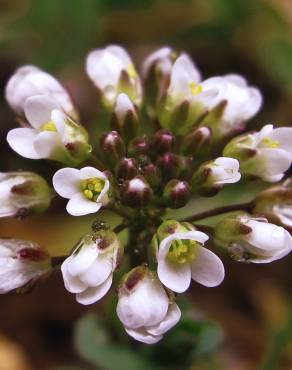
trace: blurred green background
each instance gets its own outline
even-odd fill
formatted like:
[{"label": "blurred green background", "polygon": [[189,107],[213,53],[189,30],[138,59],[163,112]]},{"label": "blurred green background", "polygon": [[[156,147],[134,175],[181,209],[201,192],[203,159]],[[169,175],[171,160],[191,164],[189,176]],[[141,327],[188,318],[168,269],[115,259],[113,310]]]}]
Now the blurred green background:
[{"label": "blurred green background", "polygon": [[[9,149],[5,141],[6,132],[17,124],[3,97],[4,87],[9,77],[18,66],[25,64],[35,64],[58,77],[70,92],[80,112],[85,125],[98,124],[98,106],[97,95],[84,73],[84,59],[91,49],[113,43],[121,44],[129,50],[138,66],[148,53],[162,45],[170,45],[179,50],[185,50],[192,56],[205,77],[227,73],[241,73],[262,90],[264,97],[264,105],[259,115],[249,124],[249,128],[255,128],[267,123],[290,126],[292,119],[292,0],[0,0],[0,170],[32,169],[49,178],[56,168],[47,168],[42,161],[34,162],[20,158]],[[292,368],[292,344],[291,273],[292,261],[291,256],[284,260],[265,266],[245,266],[225,260],[227,274],[224,284],[218,288],[209,290],[193,284],[189,297],[189,302],[185,304],[186,318],[176,332],[155,349],[133,344],[130,340],[122,338],[122,344],[114,344],[107,338],[108,334],[104,327],[117,327],[112,315],[113,305],[110,298],[92,308],[84,308],[75,303],[73,295],[65,292],[59,273],[55,273],[50,280],[30,294],[23,296],[10,295],[0,297],[0,370],[92,370],[96,369],[121,370],[167,369],[234,370],[288,370]],[[43,216],[22,221],[0,219],[0,235],[34,239],[57,256],[69,250],[82,233],[86,232],[92,218],[88,217],[76,220],[61,211],[64,203],[53,203],[52,209]],[[227,195],[230,200],[239,199],[239,192]],[[252,194],[257,188],[258,184],[252,184],[249,189]],[[97,319],[94,313],[98,308],[101,319]]]}]

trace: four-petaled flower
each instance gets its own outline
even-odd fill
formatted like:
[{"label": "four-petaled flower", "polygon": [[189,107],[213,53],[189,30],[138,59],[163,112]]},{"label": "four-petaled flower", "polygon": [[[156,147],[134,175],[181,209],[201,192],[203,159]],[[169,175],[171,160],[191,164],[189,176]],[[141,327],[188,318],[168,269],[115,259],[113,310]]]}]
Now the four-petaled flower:
[{"label": "four-petaled flower", "polygon": [[110,186],[109,180],[105,174],[97,169],[92,167],[85,167],[79,170],[74,168],[63,168],[57,171],[53,177],[53,186],[58,194],[63,197],[69,199],[69,201],[66,208],[69,213],[74,216],[80,216],[92,213],[96,213],[102,206],[107,204],[109,200],[108,194]]}]

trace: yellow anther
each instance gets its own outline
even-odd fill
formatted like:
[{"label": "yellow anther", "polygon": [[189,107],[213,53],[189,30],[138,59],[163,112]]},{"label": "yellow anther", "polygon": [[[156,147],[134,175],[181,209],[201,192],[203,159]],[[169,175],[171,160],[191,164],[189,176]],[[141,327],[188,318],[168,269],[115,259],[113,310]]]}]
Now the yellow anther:
[{"label": "yellow anther", "polygon": [[127,72],[130,77],[133,78],[137,77],[137,73],[133,64],[131,63],[130,63],[127,68]]},{"label": "yellow anther", "polygon": [[278,148],[280,144],[279,141],[275,140],[271,140],[273,139],[267,137],[262,140],[261,139],[260,146],[271,148]]},{"label": "yellow anther", "polygon": [[203,90],[202,86],[197,84],[193,81],[192,81],[189,85],[191,92],[192,95],[196,95],[202,92]]},{"label": "yellow anther", "polygon": [[52,121],[50,121],[46,123],[41,126],[40,130],[42,131],[46,131],[57,132],[57,129],[54,122]]},{"label": "yellow anther", "polygon": [[171,245],[169,251],[167,255],[167,258],[170,262],[178,264],[184,264],[188,262],[192,262],[195,258],[196,254],[196,248],[199,244],[195,241],[191,240],[175,240]]},{"label": "yellow anther", "polygon": [[88,178],[90,179],[83,180],[81,183],[81,189],[83,193],[86,198],[93,201],[97,201],[98,198],[105,185],[105,181],[103,179],[99,178]]}]

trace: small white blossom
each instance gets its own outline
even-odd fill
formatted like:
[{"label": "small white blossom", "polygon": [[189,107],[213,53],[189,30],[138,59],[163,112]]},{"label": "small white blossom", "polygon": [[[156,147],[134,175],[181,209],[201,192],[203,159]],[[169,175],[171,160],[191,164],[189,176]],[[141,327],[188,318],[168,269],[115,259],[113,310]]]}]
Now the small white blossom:
[{"label": "small white blossom", "polygon": [[239,181],[242,175],[239,172],[239,161],[235,159],[227,157],[219,157],[213,161],[210,165],[211,172],[208,181],[213,185],[222,185],[230,183],[235,183]]},{"label": "small white blossom", "polygon": [[112,45],[105,48],[93,50],[88,56],[86,62],[86,72],[96,86],[101,92],[106,104],[110,106],[113,106],[119,93],[123,92],[126,93],[135,104],[140,105],[142,98],[142,89],[140,80],[133,63],[129,55],[121,46]]},{"label": "small white blossom", "polygon": [[48,208],[50,204],[52,195],[51,190],[46,181],[40,176],[31,172],[8,172],[6,173],[0,172],[0,217],[20,216],[24,216],[30,213],[36,213],[41,212]]},{"label": "small white blossom", "polygon": [[160,280],[165,286],[177,293],[181,293],[187,290],[191,282],[191,279],[207,287],[213,287],[221,284],[224,278],[224,267],[220,259],[211,251],[203,247],[204,243],[210,238],[205,233],[195,230],[183,230],[180,226],[180,230],[174,232],[160,240],[157,248],[156,255],[158,266],[157,272]]},{"label": "small white blossom", "polygon": [[66,289],[70,292],[76,294],[76,299],[78,303],[85,305],[92,304],[101,299],[109,290],[111,286],[113,278],[113,272],[119,266],[122,251],[121,247],[114,233],[109,231],[104,231],[84,237],[70,256],[62,264],[61,269]]},{"label": "small white blossom", "polygon": [[50,271],[51,267],[49,255],[46,252],[39,249],[38,245],[30,241],[14,239],[0,239],[0,294],[4,294],[19,288],[24,288],[27,286],[31,286],[39,279]]},{"label": "small white blossom", "polygon": [[147,78],[149,74],[151,69],[154,67],[157,72],[164,76],[170,74],[172,68],[173,62],[172,60],[173,58],[174,51],[169,47],[162,47],[152,53],[148,56],[146,58],[143,63],[142,68],[142,74],[144,78]]},{"label": "small white blossom", "polygon": [[93,167],[85,167],[81,169],[69,168],[63,168],[57,171],[53,177],[53,186],[58,194],[63,197],[69,199],[69,201],[66,208],[69,213],[74,216],[80,216],[98,212],[100,208],[108,203],[108,193],[110,186],[109,181],[104,173]]},{"label": "small white blossom", "polygon": [[86,159],[91,149],[88,140],[86,131],[79,125],[72,121],[69,117],[65,115],[56,101],[49,97],[44,95],[36,95],[25,100],[24,108],[25,116],[31,127],[19,128],[10,130],[7,136],[7,140],[12,149],[22,156],[31,159],[43,159],[45,158],[57,160],[66,164],[77,164]]},{"label": "small white blossom", "polygon": [[284,172],[288,170],[291,165],[292,159],[292,148],[291,144],[292,138],[292,128],[288,127],[283,127],[274,129],[272,125],[265,125],[259,132],[247,134],[234,139],[224,148],[224,155],[230,155],[236,158],[240,161],[241,171],[243,173],[256,176],[270,182],[275,182],[280,180],[284,176]]},{"label": "small white blossom", "polygon": [[148,344],[154,344],[161,340],[166,332],[176,325],[180,319],[181,313],[179,308],[175,302],[171,303],[165,290],[154,273],[148,270],[139,275],[139,269],[143,270],[143,267],[139,267],[129,272],[123,284],[119,289],[119,299],[117,307],[117,314],[124,326],[127,333],[136,340]]},{"label": "small white blossom", "polygon": [[6,86],[5,96],[7,101],[13,110],[18,114],[23,115],[24,111],[24,106],[27,98],[37,95],[45,95],[56,101],[56,102],[70,117],[77,118],[73,104],[70,97],[67,92],[55,78],[49,74],[34,66],[27,65],[17,69],[16,71],[9,80]]}]

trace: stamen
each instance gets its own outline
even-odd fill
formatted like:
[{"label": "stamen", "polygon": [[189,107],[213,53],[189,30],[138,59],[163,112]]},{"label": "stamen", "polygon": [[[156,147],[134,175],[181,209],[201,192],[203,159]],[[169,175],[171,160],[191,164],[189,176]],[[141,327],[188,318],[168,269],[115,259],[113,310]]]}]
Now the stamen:
[{"label": "stamen", "polygon": [[190,262],[194,260],[196,256],[196,248],[200,244],[193,240],[175,240],[171,245],[169,251],[167,255],[167,258],[170,262],[178,264],[184,264],[188,262]]},{"label": "stamen", "polygon": [[50,121],[46,123],[41,126],[40,131],[44,131],[57,132],[57,129],[55,123],[52,121]]},{"label": "stamen", "polygon": [[193,80],[189,85],[191,92],[192,95],[196,95],[202,92],[203,90],[202,86],[200,84],[196,84]]},{"label": "stamen", "polygon": [[267,137],[262,140],[261,139],[260,146],[263,147],[274,148],[278,148],[280,145],[279,141],[275,140],[271,140],[273,139]]},{"label": "stamen", "polygon": [[128,75],[132,78],[133,78],[137,77],[137,73],[133,64],[132,63],[128,65],[127,70]]},{"label": "stamen", "polygon": [[91,200],[96,202],[100,194],[104,187],[105,183],[104,179],[98,178],[88,178],[90,179],[83,180],[81,183],[81,188],[84,195],[87,199]]}]

